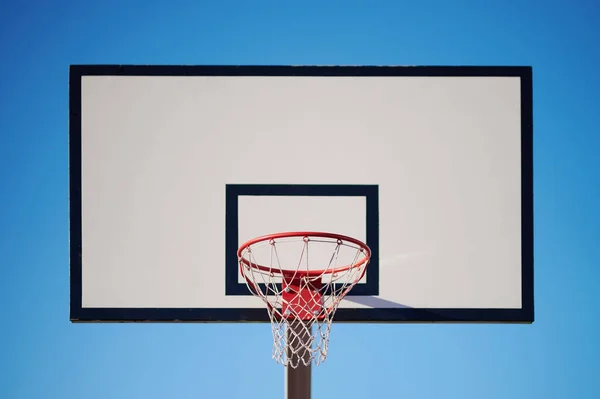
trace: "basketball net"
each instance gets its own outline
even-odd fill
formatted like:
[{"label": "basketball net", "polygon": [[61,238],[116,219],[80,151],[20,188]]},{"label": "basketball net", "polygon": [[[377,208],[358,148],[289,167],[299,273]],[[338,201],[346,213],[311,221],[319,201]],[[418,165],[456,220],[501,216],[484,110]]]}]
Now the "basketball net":
[{"label": "basketball net", "polygon": [[260,237],[241,246],[238,252],[240,270],[251,293],[261,299],[266,305],[272,328],[274,342],[273,347],[273,357],[278,363],[294,368],[311,364],[319,365],[327,358],[330,330],[335,313],[344,297],[363,277],[370,258],[370,249],[360,241],[336,234],[299,232],[297,233],[282,233]]}]

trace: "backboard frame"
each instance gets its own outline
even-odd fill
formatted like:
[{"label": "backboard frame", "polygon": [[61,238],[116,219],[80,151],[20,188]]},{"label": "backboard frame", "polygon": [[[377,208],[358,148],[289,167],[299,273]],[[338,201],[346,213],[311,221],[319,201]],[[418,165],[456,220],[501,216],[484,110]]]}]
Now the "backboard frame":
[{"label": "backboard frame", "polygon": [[[534,321],[533,199],[533,106],[532,71],[531,67],[509,66],[217,66],[123,65],[72,65],[70,69],[69,159],[70,191],[70,320],[77,322],[269,322],[266,309],[242,308],[233,309],[213,308],[86,308],[82,306],[82,158],[81,81],[84,76],[318,76],[326,77],[345,76],[408,76],[431,77],[451,76],[455,77],[491,76],[520,78],[521,100],[521,230],[522,235],[521,270],[521,283],[522,305],[520,309],[418,309],[410,308],[368,309],[338,309],[335,322],[404,323],[429,323],[433,322],[454,323],[530,323]],[[367,277],[370,285],[360,287],[353,295],[377,295],[377,251],[376,244],[378,231],[371,227],[368,242],[374,253]],[[232,276],[228,276],[227,294],[242,295],[236,282],[232,285]],[[227,257],[236,256],[227,243]]]}]

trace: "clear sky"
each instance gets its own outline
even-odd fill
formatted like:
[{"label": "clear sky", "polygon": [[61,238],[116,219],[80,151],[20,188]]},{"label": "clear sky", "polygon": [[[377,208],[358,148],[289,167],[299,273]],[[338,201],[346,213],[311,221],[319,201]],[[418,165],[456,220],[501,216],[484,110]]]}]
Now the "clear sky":
[{"label": "clear sky", "polygon": [[269,325],[75,324],[69,323],[68,142],[68,64],[173,64],[532,65],[534,76],[535,269],[536,322],[531,325],[334,325],[329,359],[313,371],[314,398],[600,398],[600,214],[598,207],[600,188],[599,136],[600,80],[597,67],[600,60],[600,5],[594,1],[401,1],[137,1],[0,1],[0,320],[0,398],[282,398],[284,372],[270,357],[271,346]]}]

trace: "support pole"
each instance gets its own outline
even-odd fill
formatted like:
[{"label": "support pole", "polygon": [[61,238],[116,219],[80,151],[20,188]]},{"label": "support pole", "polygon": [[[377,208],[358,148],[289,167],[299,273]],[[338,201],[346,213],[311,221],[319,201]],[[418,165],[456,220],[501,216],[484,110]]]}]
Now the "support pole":
[{"label": "support pole", "polygon": [[311,330],[312,327],[306,327],[302,320],[294,320],[289,322],[287,326],[288,354],[288,358],[295,361],[300,359],[300,363],[297,368],[287,366],[285,370],[286,375],[285,382],[286,399],[311,399],[311,365],[309,362],[307,367],[301,362],[302,357],[306,361],[310,360],[310,354],[308,350],[302,350],[302,348],[310,347],[312,337]]}]

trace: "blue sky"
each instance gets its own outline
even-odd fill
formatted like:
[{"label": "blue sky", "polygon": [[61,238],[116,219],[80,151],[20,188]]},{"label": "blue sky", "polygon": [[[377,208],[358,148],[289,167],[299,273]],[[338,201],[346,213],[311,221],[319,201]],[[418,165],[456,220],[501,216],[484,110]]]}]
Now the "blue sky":
[{"label": "blue sky", "polygon": [[269,325],[77,324],[69,323],[68,196],[68,64],[291,64],[532,65],[534,74],[535,281],[536,322],[532,325],[334,325],[330,355],[325,365],[313,369],[313,397],[494,398],[600,398],[600,299],[600,213],[597,206],[600,189],[599,134],[600,76],[597,72],[600,6],[595,1],[314,1],[295,2],[257,1],[4,1],[0,1],[0,290],[1,315],[0,398],[248,398],[280,398],[283,394],[283,370],[270,359]]}]

